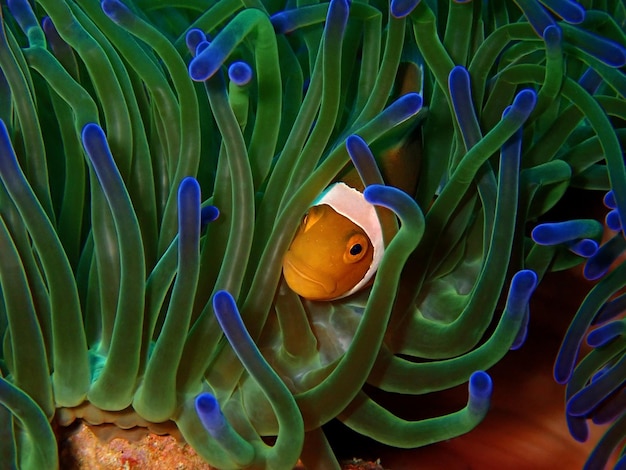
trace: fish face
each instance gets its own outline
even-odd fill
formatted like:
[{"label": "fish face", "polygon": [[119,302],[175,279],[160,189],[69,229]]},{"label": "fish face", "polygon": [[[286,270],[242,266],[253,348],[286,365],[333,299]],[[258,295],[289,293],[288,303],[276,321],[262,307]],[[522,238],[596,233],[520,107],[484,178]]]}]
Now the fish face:
[{"label": "fish face", "polygon": [[362,280],[372,264],[374,250],[369,238],[363,229],[346,217],[338,213],[328,205],[322,204],[310,208],[304,217],[291,245],[284,258],[283,265],[283,273],[286,281],[290,288],[304,298],[315,300],[331,300],[342,296],[348,292]]}]

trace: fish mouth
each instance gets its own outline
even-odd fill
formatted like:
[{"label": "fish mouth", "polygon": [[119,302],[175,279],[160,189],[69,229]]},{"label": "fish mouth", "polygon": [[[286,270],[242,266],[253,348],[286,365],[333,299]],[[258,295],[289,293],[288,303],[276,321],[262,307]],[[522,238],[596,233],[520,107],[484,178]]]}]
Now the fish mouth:
[{"label": "fish mouth", "polygon": [[328,295],[333,293],[336,288],[336,282],[330,277],[316,272],[314,268],[311,267],[288,251],[285,255],[283,266],[284,275],[288,285],[295,291],[301,295],[303,295],[291,286],[289,278],[298,277],[314,285]]}]

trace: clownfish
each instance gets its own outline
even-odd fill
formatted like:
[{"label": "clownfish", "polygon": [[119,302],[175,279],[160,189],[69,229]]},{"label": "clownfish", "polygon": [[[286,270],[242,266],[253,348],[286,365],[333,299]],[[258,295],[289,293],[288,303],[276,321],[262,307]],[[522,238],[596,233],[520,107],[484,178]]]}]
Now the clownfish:
[{"label": "clownfish", "polygon": [[303,218],[296,234],[283,260],[283,274],[288,286],[302,297],[313,300],[332,300],[348,296],[356,292],[369,283],[373,276],[384,253],[383,232],[374,206],[367,202],[361,192],[340,181],[329,187],[309,209]]},{"label": "clownfish", "polygon": [[[375,206],[366,201],[362,193],[364,186],[356,170],[351,167],[323,192],[313,203],[304,216],[290,246],[283,259],[283,276],[288,286],[303,298],[321,301],[335,300],[354,294],[371,283],[384,253],[386,240],[395,229],[383,225],[396,221],[385,217],[380,218]],[[376,159],[386,184],[397,187],[413,195],[416,188],[421,143],[414,133],[410,133],[409,137],[393,144],[394,136],[379,144],[377,150],[375,145],[371,151],[381,156]],[[406,85],[418,80],[419,70],[415,67],[408,66],[404,72],[399,95],[404,94],[417,87]]]},{"label": "clownfish", "polygon": [[[316,199],[304,216],[290,246],[283,259],[283,276],[288,286],[301,297],[311,300],[326,301],[340,299],[356,293],[371,282],[385,251],[385,240],[395,229],[384,226],[390,222],[389,218],[380,218],[375,206],[366,201],[362,193],[363,186],[355,172],[351,170],[342,180],[332,184]],[[402,171],[397,178],[385,178],[387,183],[414,194],[418,162],[413,151],[410,165],[397,165]],[[410,174],[415,175],[410,186],[401,185],[411,180]],[[393,156],[397,158],[400,153],[393,152]],[[384,174],[385,165],[381,165]],[[402,154],[410,154],[405,150]]]}]

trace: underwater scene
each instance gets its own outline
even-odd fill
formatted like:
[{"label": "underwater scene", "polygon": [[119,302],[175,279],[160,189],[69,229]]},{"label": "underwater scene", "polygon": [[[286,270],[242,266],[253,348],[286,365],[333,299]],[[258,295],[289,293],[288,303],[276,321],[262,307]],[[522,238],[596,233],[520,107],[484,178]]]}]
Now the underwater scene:
[{"label": "underwater scene", "polygon": [[[548,358],[561,394],[558,418],[567,424],[573,449],[603,426],[584,469],[626,468],[626,184],[626,3],[622,0],[391,0],[264,0],[7,0],[1,2],[0,63],[0,456],[1,468],[33,470],[64,468],[59,457],[58,431],[77,422],[180,436],[207,464],[219,469],[340,469],[326,432],[332,422],[391,448],[416,449],[469,433],[487,416],[498,382],[489,371],[513,350],[536,347],[530,304],[536,289],[551,293],[546,314],[565,327],[558,350]],[[464,403],[437,415],[428,406],[430,398],[462,387]],[[398,411],[386,396],[426,412],[419,419]],[[580,288],[567,282],[572,269],[586,279]],[[575,305],[565,299],[584,289]]]}]

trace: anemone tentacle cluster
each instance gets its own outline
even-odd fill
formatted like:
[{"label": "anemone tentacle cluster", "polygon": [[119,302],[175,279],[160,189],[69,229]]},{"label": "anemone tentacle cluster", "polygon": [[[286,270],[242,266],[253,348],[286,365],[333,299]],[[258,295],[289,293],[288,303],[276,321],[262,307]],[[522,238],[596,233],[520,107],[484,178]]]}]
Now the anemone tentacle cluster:
[{"label": "anemone tentacle cluster", "polygon": [[[620,0],[415,1],[109,0],[9,0],[1,6],[0,59],[0,461],[22,469],[59,468],[53,421],[65,426],[76,418],[126,427],[172,423],[207,462],[221,469],[253,468],[290,469],[300,457],[305,465],[339,468],[320,426],[336,418],[358,432],[396,447],[418,447],[469,432],[488,412],[492,383],[486,371],[525,339],[530,296],[546,272],[582,264],[601,278],[611,255],[625,248],[621,233],[599,249],[602,224],[594,219],[547,223],[543,218],[570,188],[610,191],[611,227],[620,228],[626,214],[626,172],[623,159],[626,77],[626,9]],[[371,285],[347,297],[325,303],[301,299],[281,278],[282,259],[309,205],[352,164],[363,177],[365,199],[397,224]],[[556,378],[570,383],[567,413],[577,438],[585,417],[619,418],[590,461],[592,466],[606,458],[614,442],[624,437],[623,320],[613,321],[589,337],[596,349],[571,375],[575,352],[592,317],[585,317],[566,339]],[[384,391],[417,396],[468,383],[468,406],[451,414],[418,421],[405,421],[368,396],[366,384]],[[397,151],[412,153],[420,171],[412,194],[376,179],[380,158]],[[620,267],[600,281],[593,305],[580,307],[594,312],[624,285]],[[606,320],[624,307],[620,296],[598,315]]]}]

